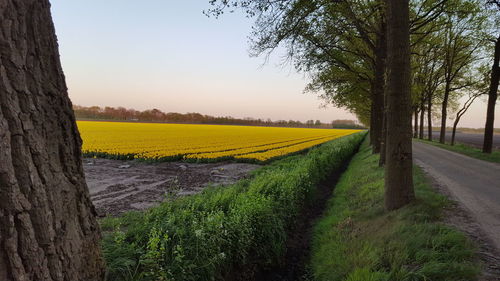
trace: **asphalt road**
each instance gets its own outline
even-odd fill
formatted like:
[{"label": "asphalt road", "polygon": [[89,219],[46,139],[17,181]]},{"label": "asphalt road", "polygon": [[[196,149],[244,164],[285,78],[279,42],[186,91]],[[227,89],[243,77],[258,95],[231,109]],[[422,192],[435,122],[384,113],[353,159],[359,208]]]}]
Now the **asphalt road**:
[{"label": "asphalt road", "polygon": [[[456,135],[456,142],[458,142],[473,146],[480,148],[481,148],[483,144],[484,136],[483,134],[467,133],[463,133],[457,132]],[[500,135],[496,134],[493,138],[493,147],[496,149],[500,149]],[[439,136],[440,132],[438,131],[433,131],[433,139],[435,140],[439,140]],[[447,131],[446,134],[446,141],[449,142],[451,141],[451,137],[452,133],[451,131]],[[427,135],[427,133],[424,134]]]},{"label": "asphalt road", "polygon": [[454,199],[459,202],[470,211],[493,244],[500,250],[500,164],[493,163],[482,161],[430,145],[415,141],[413,143],[414,160],[416,164],[420,166],[441,185],[446,188]]}]

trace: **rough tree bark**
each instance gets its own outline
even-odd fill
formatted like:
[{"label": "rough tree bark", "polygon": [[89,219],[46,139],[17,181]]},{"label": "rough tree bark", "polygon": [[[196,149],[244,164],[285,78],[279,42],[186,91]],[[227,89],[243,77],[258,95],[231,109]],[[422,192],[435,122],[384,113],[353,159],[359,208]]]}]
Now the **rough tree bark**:
[{"label": "rough tree bark", "polygon": [[413,168],[412,157],[411,95],[410,90],[410,54],[409,31],[409,0],[387,0],[388,54],[387,109],[387,128],[386,151],[385,178],[385,203],[386,209],[391,210],[397,209],[405,205],[414,200],[413,178],[412,169]]},{"label": "rough tree bark", "polygon": [[100,238],[99,229],[84,177],[80,149],[81,143],[59,58],[57,42],[48,0],[0,0],[0,231],[0,280],[26,281],[71,280],[102,280],[104,272],[99,243]]},{"label": "rough tree bark", "polygon": [[489,90],[488,95],[488,103],[484,137],[483,150],[484,153],[491,153],[493,145],[494,122],[495,116],[495,107],[498,96],[498,92],[500,76],[500,34],[495,43],[494,60],[492,67],[491,77]]}]

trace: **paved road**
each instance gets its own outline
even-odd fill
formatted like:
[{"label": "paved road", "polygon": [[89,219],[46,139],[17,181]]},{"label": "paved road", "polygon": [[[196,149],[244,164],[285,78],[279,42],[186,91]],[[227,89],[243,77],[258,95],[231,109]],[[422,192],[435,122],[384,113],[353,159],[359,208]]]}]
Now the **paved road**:
[{"label": "paved road", "polygon": [[471,211],[472,215],[476,218],[481,227],[496,247],[500,250],[500,164],[491,163],[469,157],[443,149],[416,141],[413,142],[414,159],[415,163],[420,166],[450,192],[454,199],[462,203],[464,207]]},{"label": "paved road", "polygon": [[[482,134],[470,133],[463,133],[457,132],[456,135],[456,141],[462,143],[480,148],[482,148],[483,143],[484,139],[484,135]],[[496,149],[500,149],[500,135],[496,134],[495,134],[493,138],[493,147]],[[439,140],[439,136],[440,132],[438,131],[433,131],[433,136],[434,140]],[[446,141],[449,142],[451,141],[451,137],[452,133],[451,131],[447,131],[446,136]],[[427,133],[424,134],[427,136]]]}]

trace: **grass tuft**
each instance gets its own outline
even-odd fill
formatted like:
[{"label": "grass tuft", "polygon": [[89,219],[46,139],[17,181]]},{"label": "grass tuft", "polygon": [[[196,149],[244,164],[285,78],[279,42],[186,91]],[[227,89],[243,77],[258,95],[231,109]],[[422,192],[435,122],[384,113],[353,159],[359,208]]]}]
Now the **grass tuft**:
[{"label": "grass tuft", "polygon": [[416,167],[414,171],[414,181],[417,200],[413,203],[396,211],[388,212],[384,210],[384,170],[378,166],[378,156],[373,154],[366,142],[359,152],[353,159],[337,185],[324,217],[318,221],[313,232],[312,254],[310,268],[315,280],[346,280],[350,281],[359,280],[395,281],[426,280],[441,281],[474,280],[480,270],[475,262],[474,247],[462,233],[441,223],[442,211],[450,202],[443,196],[433,191],[420,169]]}]

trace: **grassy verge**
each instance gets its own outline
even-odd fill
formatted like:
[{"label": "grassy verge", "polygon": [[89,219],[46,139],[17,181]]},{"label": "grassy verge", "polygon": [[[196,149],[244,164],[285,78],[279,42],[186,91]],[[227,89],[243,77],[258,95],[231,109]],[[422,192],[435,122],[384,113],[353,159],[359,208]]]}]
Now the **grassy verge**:
[{"label": "grassy verge", "polygon": [[314,227],[311,263],[311,270],[314,280],[341,280],[356,281],[385,280],[389,281],[430,280],[436,281],[445,280],[475,280],[479,267],[475,262],[474,247],[463,234],[439,222],[443,209],[449,202],[445,197],[434,192],[419,169],[415,167],[415,184],[417,199],[415,203],[396,211],[388,212],[384,210],[383,184],[384,186],[383,169],[378,167],[378,156],[371,154],[371,150],[365,142],[358,154],[352,160],[347,170],[342,176],[328,205],[325,215]]},{"label": "grassy verge", "polygon": [[448,144],[443,144],[438,142],[426,140],[416,139],[415,140],[425,143],[429,144],[445,149],[465,155],[471,157],[482,160],[496,163],[500,163],[500,150],[495,150],[490,154],[486,154],[482,152],[482,150],[475,147],[460,143],[456,143],[456,144],[452,146]]},{"label": "grassy verge", "polygon": [[311,150],[307,154],[291,156],[275,162],[258,170],[252,179],[239,182],[234,186],[223,188],[211,188],[199,194],[164,203],[143,213],[128,213],[122,217],[105,219],[101,224],[104,231],[103,250],[108,267],[108,280],[221,280],[236,274],[251,276],[256,268],[263,268],[274,265],[282,258],[288,233],[304,205],[311,202],[318,184],[338,168],[356,152],[366,133],[360,133],[331,141]]}]

